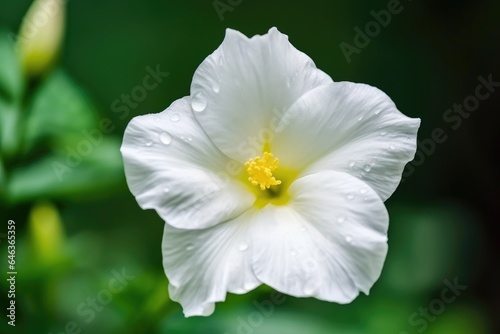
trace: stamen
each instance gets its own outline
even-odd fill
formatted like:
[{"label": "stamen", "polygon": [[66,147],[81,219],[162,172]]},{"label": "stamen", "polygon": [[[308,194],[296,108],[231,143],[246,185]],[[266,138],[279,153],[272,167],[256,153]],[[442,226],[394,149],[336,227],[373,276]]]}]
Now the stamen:
[{"label": "stamen", "polygon": [[272,186],[281,184],[281,180],[276,180],[272,173],[278,166],[279,160],[278,158],[274,158],[272,153],[264,152],[262,157],[259,156],[249,160],[245,164],[247,171],[249,175],[248,180],[252,185],[259,186],[261,190],[265,190],[270,188]]}]

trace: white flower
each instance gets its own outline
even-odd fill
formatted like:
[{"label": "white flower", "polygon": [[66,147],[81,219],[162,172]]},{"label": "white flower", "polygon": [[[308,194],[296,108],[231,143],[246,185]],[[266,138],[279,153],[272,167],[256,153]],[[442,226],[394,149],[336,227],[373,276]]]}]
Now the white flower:
[{"label": "white flower", "polygon": [[249,38],[234,30],[228,30],[221,46],[203,61],[194,74],[190,96],[177,100],[162,113],[135,117],[126,128],[122,148],[128,185],[142,209],[154,209],[166,221],[163,239],[163,265],[169,281],[170,297],[182,304],[186,316],[213,314],[215,302],[225,300],[227,292],[242,294],[264,283],[281,292],[298,297],[311,297],[339,303],[350,303],[361,291],[367,294],[380,275],[387,251],[388,214],[383,203],[394,191],[400,181],[404,165],[413,158],[416,147],[416,135],[420,121],[403,115],[387,95],[372,86],[347,82],[333,82],[329,76],[316,68],[312,60],[289,43],[287,36],[273,28],[266,35]]}]

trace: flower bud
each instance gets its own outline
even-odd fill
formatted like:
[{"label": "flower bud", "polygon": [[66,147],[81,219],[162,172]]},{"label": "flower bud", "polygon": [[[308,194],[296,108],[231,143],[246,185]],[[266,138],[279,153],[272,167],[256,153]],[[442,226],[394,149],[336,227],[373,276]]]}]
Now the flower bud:
[{"label": "flower bud", "polygon": [[65,4],[67,0],[35,0],[29,9],[21,25],[17,41],[17,47],[19,51],[22,65],[25,73],[31,77],[35,77],[47,72],[54,63],[57,58],[63,37],[64,31]]},{"label": "flower bud", "polygon": [[60,217],[57,209],[52,203],[41,203],[35,205],[30,213],[29,226],[33,250],[36,257],[40,262],[47,264],[56,262],[63,256],[62,251],[64,240],[64,234]]}]

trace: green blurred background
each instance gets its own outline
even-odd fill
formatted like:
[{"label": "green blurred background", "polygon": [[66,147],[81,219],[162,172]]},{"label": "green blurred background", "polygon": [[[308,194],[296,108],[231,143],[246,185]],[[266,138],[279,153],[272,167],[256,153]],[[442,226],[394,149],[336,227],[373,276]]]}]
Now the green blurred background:
[{"label": "green blurred background", "polygon": [[[7,276],[7,221],[15,220],[17,241],[16,328],[8,326],[5,315],[0,323],[0,333],[308,333],[377,333],[480,334],[499,333],[500,300],[498,258],[499,186],[497,158],[500,91],[494,92],[456,126],[443,118],[448,109],[474,95],[480,76],[499,82],[500,2],[491,0],[401,1],[402,10],[347,62],[339,45],[344,42],[354,46],[355,26],[363,30],[368,22],[375,20],[370,12],[387,9],[388,1],[286,1],[228,0],[214,1],[104,0],[68,0],[64,41],[56,64],[39,75],[22,78],[11,44],[32,1],[28,0],[0,0],[0,200],[2,277]],[[161,111],[176,99],[189,94],[190,80],[199,63],[221,44],[227,26],[248,35],[263,34],[273,25],[289,36],[292,43],[335,80],[369,83],[385,91],[406,115],[422,118],[418,158],[405,172],[404,182],[386,203],[391,217],[389,236],[390,249],[384,271],[368,297],[363,295],[347,306],[285,296],[276,303],[271,300],[272,290],[264,286],[243,296],[229,295],[210,318],[183,318],[181,306],[169,300],[161,256],[162,220],[153,212],[141,210],[126,187],[119,149],[124,128],[133,116]],[[170,73],[145,99],[130,107],[128,115],[116,111],[115,100],[141,86],[148,67]],[[76,148],[105,119],[107,132],[70,171],[62,170],[58,180],[52,163],[63,162],[69,148]],[[445,286],[456,281],[467,288],[451,302],[442,301]],[[121,291],[109,293],[109,282],[123,270],[128,274]],[[439,127],[446,135],[444,143],[431,143],[432,133]],[[2,279],[2,303],[7,306],[7,281]],[[89,298],[106,299],[93,309],[86,304]]]}]

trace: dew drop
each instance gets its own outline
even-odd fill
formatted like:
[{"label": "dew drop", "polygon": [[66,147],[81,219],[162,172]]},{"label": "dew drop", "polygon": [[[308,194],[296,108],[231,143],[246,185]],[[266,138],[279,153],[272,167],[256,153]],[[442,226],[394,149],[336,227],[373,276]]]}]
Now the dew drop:
[{"label": "dew drop", "polygon": [[195,247],[191,244],[189,244],[186,246],[186,250],[189,251],[193,250],[194,248]]},{"label": "dew drop", "polygon": [[351,243],[352,241],[352,237],[350,236],[346,236],[345,240],[347,241],[345,242]]},{"label": "dew drop", "polygon": [[171,116],[170,120],[173,122],[178,122],[180,118],[178,114],[175,114]]},{"label": "dew drop", "polygon": [[359,190],[360,194],[364,194],[368,191],[364,188]]},{"label": "dew drop", "polygon": [[374,114],[377,115],[381,112],[381,109],[379,109],[375,111]]},{"label": "dew drop", "polygon": [[351,200],[355,197],[354,196],[353,194],[349,194],[345,197],[349,200]]},{"label": "dew drop", "polygon": [[380,133],[381,136],[385,136],[387,133],[388,132],[384,131]]},{"label": "dew drop", "polygon": [[352,160],[349,164],[349,165],[352,169],[355,165],[355,162],[353,161]]},{"label": "dew drop", "polygon": [[396,147],[392,144],[388,147],[392,150],[396,149],[394,148]]},{"label": "dew drop", "polygon": [[364,169],[365,172],[370,172],[371,168],[372,167],[368,164],[366,164],[363,169]]},{"label": "dew drop", "polygon": [[187,143],[191,142],[192,140],[192,138],[190,137],[181,136],[180,139]]},{"label": "dew drop", "polygon": [[243,242],[239,245],[238,249],[241,251],[246,251],[248,248],[248,244],[244,242]]},{"label": "dew drop", "polygon": [[193,97],[191,103],[191,105],[194,111],[199,112],[201,112],[205,110],[207,106],[208,102],[206,98],[203,93],[204,92],[197,92]]},{"label": "dew drop", "polygon": [[343,223],[345,221],[346,217],[344,215],[340,215],[342,216],[339,216],[337,220],[338,222],[339,223]]},{"label": "dew drop", "polygon": [[172,138],[168,133],[164,132],[159,135],[159,137],[160,141],[164,144],[166,145],[170,145],[172,141]]},{"label": "dew drop", "polygon": [[358,121],[362,121],[364,117],[365,116],[360,116],[358,119]]},{"label": "dew drop", "polygon": [[154,143],[152,141],[148,141],[144,144],[148,147],[149,147]]},{"label": "dew drop", "polygon": [[170,192],[170,189],[169,188],[165,188],[163,189],[164,193],[166,193]]},{"label": "dew drop", "polygon": [[219,93],[220,91],[220,86],[218,82],[214,81],[212,85],[212,89],[215,93]]}]

